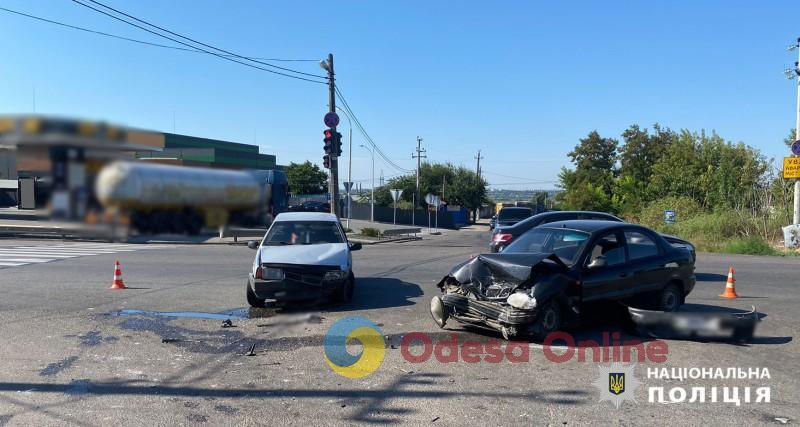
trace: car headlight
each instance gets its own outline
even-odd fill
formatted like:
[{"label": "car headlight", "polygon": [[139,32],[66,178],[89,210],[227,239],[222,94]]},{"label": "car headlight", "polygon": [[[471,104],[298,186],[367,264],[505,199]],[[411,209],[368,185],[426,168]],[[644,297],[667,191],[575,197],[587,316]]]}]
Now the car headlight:
[{"label": "car headlight", "polygon": [[513,307],[519,309],[530,310],[536,307],[537,303],[536,299],[523,292],[517,292],[507,297],[507,303]]},{"label": "car headlight", "polygon": [[339,281],[343,280],[347,277],[347,273],[346,271],[338,270],[333,270],[325,273],[324,278],[324,280],[329,281]]}]

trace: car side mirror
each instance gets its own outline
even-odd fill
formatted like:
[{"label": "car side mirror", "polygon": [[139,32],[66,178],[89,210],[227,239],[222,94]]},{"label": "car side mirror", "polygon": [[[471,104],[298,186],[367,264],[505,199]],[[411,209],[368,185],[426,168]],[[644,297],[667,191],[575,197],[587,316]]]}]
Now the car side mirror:
[{"label": "car side mirror", "polygon": [[592,269],[598,268],[606,266],[606,259],[603,255],[596,257],[588,264],[587,268]]},{"label": "car side mirror", "polygon": [[349,243],[349,248],[351,251],[355,251],[363,249],[362,248],[362,243],[358,242],[354,242],[356,243]]},{"label": "car side mirror", "polygon": [[254,250],[258,249],[259,245],[259,242],[257,241],[248,241],[247,243],[247,247]]}]

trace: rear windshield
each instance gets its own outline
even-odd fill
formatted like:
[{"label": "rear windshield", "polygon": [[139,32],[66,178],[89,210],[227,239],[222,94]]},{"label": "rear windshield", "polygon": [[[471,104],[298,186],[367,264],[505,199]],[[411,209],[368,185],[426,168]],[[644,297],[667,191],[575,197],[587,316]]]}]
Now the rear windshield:
[{"label": "rear windshield", "polygon": [[278,221],[273,224],[264,240],[263,245],[307,245],[331,243],[344,243],[344,239],[337,223],[329,221]]},{"label": "rear windshield", "polygon": [[498,218],[500,219],[504,219],[519,220],[527,218],[531,216],[531,210],[524,208],[505,208],[500,211]]}]

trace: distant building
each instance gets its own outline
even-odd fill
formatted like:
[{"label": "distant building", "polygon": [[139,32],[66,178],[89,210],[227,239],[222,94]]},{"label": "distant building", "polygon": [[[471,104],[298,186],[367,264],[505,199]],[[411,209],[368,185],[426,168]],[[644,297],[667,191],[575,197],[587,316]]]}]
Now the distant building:
[{"label": "distant building", "polygon": [[110,160],[137,160],[180,165],[232,169],[281,169],[274,155],[260,153],[258,146],[170,133],[165,133],[129,128],[106,123],[37,115],[0,116],[0,206],[17,206],[26,209],[43,206],[51,202],[55,210],[68,211],[66,215],[71,218],[82,216],[84,206],[94,206],[93,191],[94,177]]},{"label": "distant building", "polygon": [[[236,169],[274,169],[279,168],[276,164],[276,156],[269,154],[260,154],[258,146],[170,133],[157,133],[145,144],[161,150],[156,152],[150,151],[138,151],[134,153],[135,157],[141,160],[180,165]],[[145,142],[138,141],[139,145]]]}]

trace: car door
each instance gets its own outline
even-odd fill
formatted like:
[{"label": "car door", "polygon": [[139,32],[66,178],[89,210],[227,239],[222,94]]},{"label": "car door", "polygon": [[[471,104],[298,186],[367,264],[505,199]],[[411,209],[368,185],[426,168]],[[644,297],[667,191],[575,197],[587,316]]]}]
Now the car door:
[{"label": "car door", "polygon": [[[623,234],[614,230],[601,235],[590,244],[582,262],[581,286],[582,290],[582,301],[587,302],[621,298],[631,286],[632,272],[628,263]],[[601,266],[592,265],[592,261],[600,257],[605,260],[605,264]]]},{"label": "car door", "polygon": [[661,289],[669,279],[669,270],[674,267],[664,260],[664,252],[654,237],[646,231],[638,229],[624,229],[625,242],[633,274],[633,279],[628,293],[631,295]]}]

